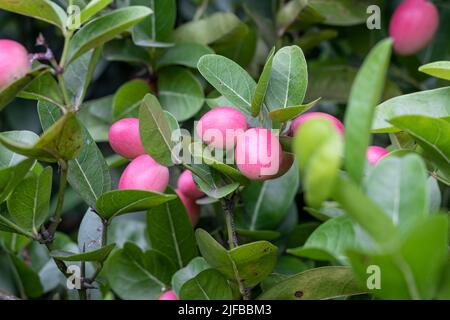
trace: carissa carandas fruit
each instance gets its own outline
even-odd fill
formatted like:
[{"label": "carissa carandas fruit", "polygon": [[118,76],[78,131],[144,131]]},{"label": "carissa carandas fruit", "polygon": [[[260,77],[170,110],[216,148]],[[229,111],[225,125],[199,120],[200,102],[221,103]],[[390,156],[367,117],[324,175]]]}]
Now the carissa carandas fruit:
[{"label": "carissa carandas fruit", "polygon": [[367,150],[367,159],[371,165],[376,165],[378,161],[389,153],[390,152],[386,149],[381,147],[375,146],[369,146]]},{"label": "carissa carandas fruit", "polygon": [[251,128],[241,135],[237,137],[237,141],[235,151],[235,159],[238,169],[248,178],[252,180],[265,180],[273,178],[279,171],[282,158],[282,149],[278,139],[270,130],[262,128]]},{"label": "carissa carandas fruit", "polygon": [[133,159],[139,156],[146,154],[145,150],[140,137],[139,128],[139,120],[136,118],[125,118],[116,122],[110,127],[109,134],[109,142],[112,149],[118,154],[128,159]]},{"label": "carissa carandas fruit", "polygon": [[196,132],[203,142],[216,149],[225,149],[229,150],[234,148],[237,136],[241,133],[248,129],[248,125],[245,116],[238,110],[228,107],[217,107],[207,112],[201,117],[196,126]]},{"label": "carissa carandas fruit", "polygon": [[19,43],[15,41],[11,40],[4,39],[0,39],[0,90],[7,86],[16,80],[24,76],[29,72],[31,68],[31,64],[26,49]]},{"label": "carissa carandas fruit", "polygon": [[193,179],[192,172],[188,170],[184,170],[178,179],[177,185],[177,189],[181,192],[186,196],[193,199],[197,199],[203,197],[204,193],[198,188]]},{"label": "carissa carandas fruit", "polygon": [[439,22],[439,14],[434,4],[426,0],[404,0],[395,11],[391,19],[389,29],[389,35],[394,41],[394,48],[395,52],[401,55],[408,55],[415,54],[426,46],[432,39],[438,28]]},{"label": "carissa carandas fruit", "polygon": [[178,299],[175,292],[173,290],[169,290],[162,294],[159,298],[159,300],[178,300]]},{"label": "carissa carandas fruit", "polygon": [[189,217],[192,225],[194,226],[198,223],[200,211],[200,206],[197,204],[195,199],[188,197],[182,192],[178,189],[175,190],[175,191],[183,204],[185,207]]},{"label": "carissa carandas fruit", "polygon": [[142,190],[156,192],[163,192],[166,190],[169,180],[169,171],[167,167],[161,165],[148,155],[141,155],[130,162],[120,177],[118,188],[121,189],[127,189]]},{"label": "carissa carandas fruit", "polygon": [[342,122],[336,118],[326,113],[318,112],[309,112],[301,115],[294,119],[291,124],[290,129],[290,134],[294,136],[295,133],[304,122],[310,119],[315,118],[323,118],[328,120],[332,122],[340,134],[344,135],[344,126]]}]

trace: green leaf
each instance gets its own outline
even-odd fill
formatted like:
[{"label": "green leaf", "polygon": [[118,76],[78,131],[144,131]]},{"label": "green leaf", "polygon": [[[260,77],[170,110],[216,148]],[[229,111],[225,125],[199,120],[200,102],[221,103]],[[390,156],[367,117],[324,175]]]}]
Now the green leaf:
[{"label": "green leaf", "polygon": [[22,141],[18,141],[16,137],[10,138],[0,134],[0,142],[9,149],[17,153],[46,162],[55,162],[59,159],[70,160],[76,157],[80,150],[82,143],[81,131],[80,126],[73,112],[68,112],[44,132],[40,138],[33,143],[25,143]]},{"label": "green leaf", "polygon": [[443,270],[448,258],[448,219],[447,215],[433,215],[422,221],[418,222],[405,239],[399,248],[376,255],[370,255],[363,253],[353,251],[348,253],[354,272],[360,279],[363,284],[368,280],[368,275],[366,271],[368,266],[375,265],[379,267],[381,271],[381,288],[369,291],[376,296],[386,299],[432,299],[436,294]]},{"label": "green leaf", "polygon": [[11,193],[22,180],[32,167],[35,163],[35,159],[25,159],[20,162],[16,163],[12,166],[5,168],[0,168],[0,203],[4,202],[10,195]]},{"label": "green leaf", "polygon": [[252,101],[250,111],[253,117],[257,117],[259,115],[264,102],[272,70],[273,59],[275,52],[275,47],[273,47],[270,52],[265,65],[258,81],[254,95]]},{"label": "green leaf", "polygon": [[276,20],[277,27],[283,31],[289,27],[297,18],[301,11],[305,8],[308,3],[308,0],[294,0],[290,1],[281,7],[277,13]]},{"label": "green leaf", "polygon": [[[198,255],[193,228],[185,208],[181,200],[177,198],[171,201],[152,208],[147,212],[147,230],[152,249],[165,253],[178,268],[182,268],[188,264],[188,262]],[[170,189],[170,194],[176,197],[175,192]]]},{"label": "green leaf", "polygon": [[387,39],[378,43],[370,52],[358,73],[352,88],[350,98],[345,117],[345,167],[350,176],[357,184],[361,184],[366,163],[366,154],[367,148],[370,142],[370,131],[376,106],[381,98],[391,54],[392,44],[392,39]]},{"label": "green leaf", "polygon": [[319,102],[321,98],[319,98],[307,104],[295,106],[288,106],[290,107],[276,109],[269,112],[269,116],[272,120],[280,122],[286,122],[298,116],[312,108]]},{"label": "green leaf", "polygon": [[151,94],[146,94],[139,111],[140,130],[140,134],[144,147],[147,152],[154,160],[163,165],[169,166],[173,164],[177,158],[173,153],[173,143],[171,139],[172,134],[170,126],[157,98]]},{"label": "green leaf", "polygon": [[312,30],[307,32],[298,39],[295,43],[300,47],[301,47],[304,52],[309,51],[318,46],[321,42],[334,39],[338,36],[338,31],[331,29],[325,29],[323,30]]},{"label": "green leaf", "polygon": [[137,116],[139,111],[139,106],[145,95],[151,92],[150,88],[147,82],[139,79],[135,79],[128,82],[124,84],[117,90],[115,95],[114,95],[112,115],[115,120],[130,116]]},{"label": "green leaf", "polygon": [[335,201],[339,202],[341,206],[350,217],[357,223],[378,243],[379,247],[388,247],[397,241],[398,235],[396,228],[389,216],[382,210],[369,198],[362,191],[358,185],[357,185],[345,175],[340,174],[337,179],[331,196]]},{"label": "green leaf", "polygon": [[161,47],[160,43],[169,40],[176,22],[176,0],[153,0],[149,1],[145,0],[132,0],[129,5],[135,5],[146,6],[152,10],[153,14],[147,17],[133,28],[132,34],[134,43],[140,46],[151,47]]},{"label": "green leaf", "polygon": [[46,66],[41,65],[34,69],[29,73],[23,77],[10,84],[6,87],[0,90],[0,111],[5,107],[11,102],[13,101],[20,91],[27,87],[32,81],[42,74],[50,71],[50,68]]},{"label": "green leaf", "polygon": [[400,128],[415,138],[417,142],[425,151],[424,156],[430,160],[448,177],[450,177],[450,122],[443,119],[432,118],[418,115],[407,115],[405,116],[397,117],[390,120],[396,127]]},{"label": "green leaf", "polygon": [[206,45],[216,42],[225,38],[229,38],[236,34],[243,34],[247,32],[247,28],[232,12],[217,12],[203,19],[189,22],[178,27],[173,33],[172,40],[177,43],[185,42],[196,43]]},{"label": "green leaf", "polygon": [[197,228],[196,233],[197,242],[202,255],[211,267],[216,269],[229,279],[238,282],[242,282],[245,287],[250,288],[255,286],[263,280],[273,269],[276,262],[277,248],[266,241],[259,241],[239,246],[229,251],[224,248],[210,235],[205,231]]},{"label": "green leaf", "polygon": [[427,173],[424,163],[418,155],[414,154],[410,154],[400,158],[396,157],[388,157],[379,162],[376,167],[372,169],[367,179],[366,186],[368,196],[382,209],[390,216],[394,224],[398,226],[401,230],[406,230],[418,220],[424,218],[428,213],[429,202],[428,195]]},{"label": "green leaf", "polygon": [[79,120],[85,127],[94,141],[99,142],[109,142],[109,130],[113,122],[112,117],[112,106],[113,96],[107,96],[105,97],[88,101],[81,106],[77,114],[77,117]]},{"label": "green leaf", "polygon": [[26,264],[23,260],[12,254],[9,254],[11,265],[14,271],[13,272],[17,277],[17,281],[21,282],[17,286],[21,287],[21,291],[23,290],[25,297],[36,298],[40,297],[43,293],[43,289],[42,284],[37,273],[32,270],[30,266]]},{"label": "green leaf", "polygon": [[172,288],[175,292],[178,297],[180,296],[180,290],[185,283],[191,279],[195,277],[201,272],[205,270],[210,269],[210,267],[206,261],[203,257],[196,257],[189,262],[185,267],[179,270],[173,275],[171,285],[172,283]]},{"label": "green leaf", "polygon": [[74,61],[68,66],[65,69],[63,75],[65,85],[72,103],[74,107],[79,107],[82,103],[84,99],[89,85],[94,72],[101,53],[101,48],[96,48],[98,49],[91,50],[85,53]]},{"label": "green leaf", "polygon": [[[14,152],[8,149],[4,146],[0,144],[0,168],[2,169],[12,167],[18,164],[27,158],[24,156]],[[16,130],[14,131],[5,131],[0,133],[3,137],[4,136],[9,139],[15,138],[18,141],[31,144],[36,142],[39,138],[34,132],[28,131],[20,131]]]},{"label": "green leaf", "polygon": [[1,9],[42,20],[58,27],[63,31],[65,31],[67,16],[63,9],[56,4],[52,1],[48,0],[35,0],[31,1],[25,0],[16,0],[14,1],[2,1],[0,4],[0,9]]},{"label": "green leaf", "polygon": [[88,21],[99,12],[105,8],[112,3],[112,0],[94,0],[92,1],[91,1],[84,7],[80,13],[80,23],[83,24]]},{"label": "green leaf", "polygon": [[112,253],[105,265],[105,274],[112,289],[116,293],[123,299],[136,300],[157,300],[161,294],[170,287],[170,281],[175,269],[172,263],[167,257],[155,250],[151,250],[143,252],[135,245],[131,243],[126,243],[123,249],[120,249]]},{"label": "green leaf", "polygon": [[250,110],[252,98],[256,88],[256,84],[249,74],[237,64],[231,60],[222,56],[216,55],[205,55],[199,60],[198,69],[205,79],[218,91],[233,104],[240,109]]},{"label": "green leaf", "polygon": [[198,60],[203,56],[209,54],[214,54],[214,51],[210,48],[208,46],[195,43],[179,43],[165,50],[163,54],[157,59],[156,65],[158,69],[168,66],[175,65],[179,65],[192,68],[197,68]]},{"label": "green leaf", "polygon": [[102,220],[97,213],[95,213],[92,208],[88,208],[82,220],[78,230],[77,242],[78,244],[79,252],[88,252],[96,250],[100,248],[102,243],[102,235],[104,226]]},{"label": "green leaf", "polygon": [[20,92],[18,93],[17,97],[28,99],[37,100],[44,100],[59,106],[62,107],[64,106],[64,99],[58,84],[51,74],[46,72],[47,73],[43,73],[34,80]]},{"label": "green leaf", "polygon": [[68,51],[67,63],[71,62],[89,50],[100,46],[137,23],[153,12],[149,8],[141,6],[132,6],[120,9],[119,9],[95,19],[91,22],[80,29],[71,39]]},{"label": "green leaf", "polygon": [[327,25],[338,26],[351,26],[366,23],[368,17],[367,8],[371,5],[380,3],[372,0],[310,0],[308,5],[325,17],[325,21],[323,23]]},{"label": "green leaf", "polygon": [[278,226],[286,214],[294,199],[298,189],[299,181],[298,167],[294,164],[287,173],[278,178],[261,182],[254,181],[242,191],[242,198],[246,213],[245,217],[247,224],[249,230],[271,230]]},{"label": "green leaf", "polygon": [[306,61],[302,50],[297,46],[289,46],[281,49],[276,53],[273,59],[272,69],[265,99],[265,103],[269,111],[281,108],[285,108],[291,106],[301,105],[304,99],[308,83],[308,74]]},{"label": "green leaf", "polygon": [[96,207],[97,212],[103,219],[110,220],[119,215],[134,212],[147,210],[153,207],[163,204],[176,198],[176,196],[159,193],[140,190],[113,190],[102,194],[97,200]]},{"label": "green leaf", "polygon": [[[78,157],[69,162],[68,181],[72,187],[90,207],[95,208],[97,198],[105,192],[111,190],[111,178],[108,166],[100,150],[91,137],[86,129],[82,127],[83,144]],[[48,128],[57,121],[61,114],[60,110],[56,106],[46,103],[39,102],[38,108],[41,124],[44,129]]]},{"label": "green leaf", "polygon": [[44,223],[49,213],[49,208],[52,183],[52,167],[47,167],[39,174],[31,174],[18,184],[16,188],[12,193],[7,202],[9,214],[17,225],[26,230],[31,231],[36,235],[38,234],[40,226]]},{"label": "green leaf", "polygon": [[450,106],[448,102],[450,99],[450,87],[436,89],[418,92],[397,97],[389,100],[377,106],[374,121],[372,125],[372,130],[375,132],[396,132],[400,130],[388,122],[393,118],[408,115],[421,115],[436,118],[445,118],[450,117]]},{"label": "green leaf", "polygon": [[215,169],[204,164],[194,164],[190,165],[186,165],[193,174],[193,178],[199,189],[212,198],[219,199],[225,197],[235,191],[241,185],[237,182],[230,182],[224,181],[223,176]]},{"label": "green leaf", "polygon": [[179,298],[182,300],[231,300],[233,297],[232,291],[225,277],[219,271],[212,269],[208,269],[201,272],[193,278],[184,283],[180,290]]},{"label": "green leaf", "polygon": [[204,96],[203,89],[200,83],[194,75],[190,71],[180,67],[173,67],[169,68],[166,68],[159,72],[158,85],[158,95],[161,103],[165,110],[169,111],[175,117],[177,121],[184,121],[196,115],[203,105],[204,103]]},{"label": "green leaf", "polygon": [[268,290],[258,297],[258,300],[316,300],[333,299],[341,297],[363,294],[366,290],[358,285],[351,269],[347,267],[335,266],[329,266],[308,270],[282,281]]},{"label": "green leaf", "polygon": [[52,251],[51,256],[59,260],[66,261],[79,261],[102,262],[106,260],[112,251],[115,247],[115,243],[108,245],[92,251],[79,253],[75,253],[64,251]]},{"label": "green leaf", "polygon": [[356,239],[355,232],[351,219],[347,216],[341,216],[330,220],[329,220],[322,224],[316,229],[313,232],[304,245],[300,247],[286,250],[288,253],[299,257],[316,260],[338,260],[341,262],[346,262],[346,251],[351,248],[354,248]]},{"label": "green leaf", "polygon": [[136,46],[131,40],[127,39],[114,39],[104,45],[103,50],[103,57],[108,61],[121,61],[131,63],[148,65],[152,62],[149,54],[145,48]]},{"label": "green leaf", "polygon": [[419,72],[420,71],[435,77],[447,80],[450,80],[450,61],[437,61],[439,62],[435,62],[424,65],[419,68]]}]

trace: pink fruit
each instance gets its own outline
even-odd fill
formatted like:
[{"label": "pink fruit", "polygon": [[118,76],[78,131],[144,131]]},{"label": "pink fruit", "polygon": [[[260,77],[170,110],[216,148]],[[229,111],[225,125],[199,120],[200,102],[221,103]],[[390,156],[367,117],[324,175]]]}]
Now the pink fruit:
[{"label": "pink fruit", "polygon": [[163,294],[162,294],[158,300],[178,300],[178,299],[174,291],[172,290],[168,290],[170,291],[167,291]]},{"label": "pink fruit", "polygon": [[235,153],[235,158],[238,169],[248,178],[254,180],[264,180],[269,179],[278,173],[282,156],[282,150],[278,139],[270,130],[262,128],[251,128],[237,138]]},{"label": "pink fruit", "polygon": [[141,155],[130,162],[122,174],[119,183],[118,189],[124,189],[143,190],[155,192],[164,192],[169,182],[169,172],[168,168],[161,165],[148,155]]},{"label": "pink fruit", "polygon": [[369,146],[367,152],[367,158],[370,164],[371,163],[372,165],[376,165],[379,160],[389,153],[389,151],[388,150],[381,147],[375,146]]},{"label": "pink fruit", "polygon": [[241,112],[230,107],[219,107],[211,110],[202,116],[198,122],[196,128],[197,135],[203,140],[203,142],[217,149],[226,149],[228,150],[234,148],[236,137],[244,132],[248,127],[245,117]]},{"label": "pink fruit", "polygon": [[28,73],[31,68],[31,64],[26,49],[19,43],[12,40],[0,39],[0,90],[16,80],[22,77]]},{"label": "pink fruit", "polygon": [[139,120],[136,118],[124,118],[114,123],[111,127],[109,131],[109,142],[113,150],[118,154],[124,157],[129,159],[133,159],[137,157],[146,153],[141,140],[139,130]]},{"label": "pink fruit", "polygon": [[202,197],[204,194],[203,192],[199,190],[193,179],[192,172],[188,170],[185,170],[180,176],[178,180],[177,186],[178,190],[188,197],[193,199],[197,199]]},{"label": "pink fruit", "polygon": [[189,198],[179,190],[177,189],[175,190],[178,196],[185,207],[192,225],[194,226],[198,223],[199,217],[200,209],[199,205],[195,202],[195,199]]},{"label": "pink fruit", "polygon": [[282,158],[279,170],[275,175],[270,178],[273,179],[274,179],[282,176],[287,173],[292,166],[294,161],[294,155],[291,153],[283,152],[282,154]]},{"label": "pink fruit", "polygon": [[438,28],[439,22],[439,15],[437,10],[433,3],[425,0],[405,0],[398,6],[393,15],[390,22],[389,31],[390,36],[394,41],[394,50],[401,55],[408,55],[416,53],[425,47],[432,39]]},{"label": "pink fruit", "polygon": [[331,121],[342,135],[344,134],[344,126],[341,121],[334,117],[326,113],[318,112],[309,112],[301,115],[293,120],[291,124],[290,131],[292,135],[296,132],[301,125],[303,123],[309,119],[318,117],[327,119]]}]

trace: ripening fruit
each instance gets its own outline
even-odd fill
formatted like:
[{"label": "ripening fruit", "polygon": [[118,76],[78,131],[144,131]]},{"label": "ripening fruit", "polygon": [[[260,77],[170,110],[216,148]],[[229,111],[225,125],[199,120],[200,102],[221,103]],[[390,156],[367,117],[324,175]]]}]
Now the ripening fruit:
[{"label": "ripening fruit", "polygon": [[282,150],[278,139],[270,130],[262,128],[251,128],[237,138],[235,153],[236,164],[239,170],[248,178],[252,180],[264,180],[269,179],[278,173],[280,168],[280,164],[282,159]]},{"label": "ripening fruit", "polygon": [[118,189],[126,189],[143,190],[155,192],[164,192],[169,182],[169,172],[168,168],[161,165],[148,155],[141,155],[130,162],[122,174],[119,183]]},{"label": "ripening fruit", "polygon": [[369,146],[367,152],[367,159],[371,165],[376,165],[379,160],[389,153],[389,151],[388,150],[381,147],[375,146]]},{"label": "ripening fruit", "polygon": [[137,157],[146,153],[141,140],[139,130],[139,120],[136,118],[125,118],[116,122],[110,127],[109,134],[109,142],[113,150],[118,154],[124,157],[129,159],[133,159]]},{"label": "ripening fruit", "polygon": [[13,82],[18,79],[26,75],[31,69],[31,64],[26,49],[19,43],[12,40],[0,39],[0,90]]},{"label": "ripening fruit", "polygon": [[314,118],[324,118],[330,120],[335,126],[339,133],[343,135],[344,133],[344,126],[342,122],[336,118],[326,113],[318,112],[309,112],[301,115],[294,119],[291,124],[290,131],[293,136],[295,133],[301,125],[303,123],[309,119]]},{"label": "ripening fruit", "polygon": [[178,300],[178,299],[174,291],[172,290],[168,290],[170,291],[167,291],[163,294],[162,294],[158,300]]},{"label": "ripening fruit", "polygon": [[234,148],[237,136],[247,130],[248,126],[244,115],[239,111],[230,107],[219,107],[211,110],[202,116],[198,122],[196,128],[196,132],[203,142],[217,149],[226,149],[228,150]]},{"label": "ripening fruit", "polygon": [[437,10],[433,3],[425,0],[404,0],[395,11],[390,21],[389,32],[390,36],[394,41],[394,51],[401,55],[408,55],[415,54],[426,46],[432,39],[438,28],[439,22],[439,15]]},{"label": "ripening fruit", "polygon": [[287,173],[292,166],[294,161],[294,155],[291,153],[283,152],[282,154],[282,158],[279,170],[274,176],[273,176],[269,178],[274,179],[282,176]]},{"label": "ripening fruit", "polygon": [[188,197],[193,199],[197,199],[202,197],[205,194],[198,188],[193,179],[192,172],[188,170],[185,170],[180,176],[178,180],[177,185],[178,190]]},{"label": "ripening fruit", "polygon": [[183,204],[185,207],[192,225],[195,226],[198,222],[199,218],[200,208],[199,206],[194,199],[188,197],[179,190],[177,188],[175,191]]}]

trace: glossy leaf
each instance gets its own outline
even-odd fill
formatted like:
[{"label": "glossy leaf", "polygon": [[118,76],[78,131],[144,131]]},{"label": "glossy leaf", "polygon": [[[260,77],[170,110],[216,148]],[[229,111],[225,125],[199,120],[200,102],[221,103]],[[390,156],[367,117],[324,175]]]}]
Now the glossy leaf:
[{"label": "glossy leaf", "polygon": [[180,296],[180,290],[183,285],[188,281],[196,276],[201,272],[205,270],[210,269],[210,267],[206,261],[203,257],[196,257],[189,262],[185,267],[179,270],[173,275],[171,284],[173,289],[178,296]]},{"label": "glossy leaf", "polygon": [[194,164],[192,165],[188,165],[189,170],[193,172],[193,177],[196,184],[198,185],[199,189],[212,198],[219,199],[225,197],[235,191],[241,185],[237,182],[228,182],[224,181],[223,176],[216,170],[204,164],[200,164],[198,165]]},{"label": "glossy leaf", "polygon": [[67,63],[71,62],[89,50],[100,46],[104,43],[112,39],[117,35],[126,30],[130,27],[136,24],[153,12],[149,8],[141,6],[132,6],[125,8],[116,10],[112,12],[95,19],[91,22],[80,29],[73,37],[69,45]]},{"label": "glossy leaf", "polygon": [[366,151],[370,141],[370,131],[376,106],[381,98],[385,82],[385,78],[391,55],[392,39],[387,39],[380,42],[374,47],[365,60],[353,84],[344,122],[345,126],[345,167],[350,176],[357,184],[361,183],[366,163]]},{"label": "glossy leaf", "polygon": [[106,246],[105,246],[98,249],[87,252],[81,253],[75,253],[64,251],[52,251],[51,256],[59,260],[66,261],[89,261],[102,262],[106,260],[111,252],[115,248],[115,244],[111,244]]},{"label": "glossy leaf", "polygon": [[209,54],[214,54],[214,51],[210,48],[208,46],[195,43],[179,43],[171,47],[166,50],[158,59],[156,63],[157,68],[162,68],[168,66],[175,65],[179,65],[192,68],[197,68],[198,60],[203,56]]},{"label": "glossy leaf", "polygon": [[123,249],[120,249],[112,253],[105,266],[105,273],[112,289],[123,299],[139,300],[158,299],[161,294],[170,286],[170,281],[175,269],[172,263],[167,257],[155,250],[150,250],[144,252],[135,245],[131,243],[126,243]]},{"label": "glossy leaf", "polygon": [[64,99],[58,84],[51,74],[46,72],[40,75],[27,86],[20,92],[18,93],[18,97],[27,99],[40,100],[45,100],[61,107],[64,106]]},{"label": "glossy leaf", "polygon": [[259,115],[264,102],[272,70],[273,59],[275,52],[275,46],[270,52],[259,79],[256,88],[252,101],[250,111],[253,117],[257,117]]},{"label": "glossy leaf", "polygon": [[139,111],[140,129],[140,134],[144,147],[147,152],[154,160],[163,165],[172,165],[176,159],[176,155],[172,155],[173,151],[173,143],[171,139],[172,133],[168,122],[159,102],[156,97],[150,94],[146,94]]},{"label": "glossy leaf", "polygon": [[202,86],[195,76],[189,71],[183,68],[177,67],[172,67],[163,70],[159,73],[158,84],[158,94],[161,104],[165,110],[169,111],[176,119],[178,121],[184,121],[194,116],[202,108],[204,101],[204,95]]},{"label": "glossy leaf", "polygon": [[147,210],[153,207],[155,207],[172,200],[177,196],[141,190],[113,190],[102,194],[97,200],[96,207],[97,212],[103,219],[110,220],[119,215],[134,212]]},{"label": "glossy leaf", "polygon": [[7,199],[11,193],[22,180],[32,167],[35,163],[35,159],[26,159],[10,167],[0,169],[0,204]]},{"label": "glossy leaf", "polygon": [[296,106],[288,106],[290,107],[276,109],[269,112],[269,116],[272,120],[281,122],[285,122],[295,118],[305,112],[312,108],[319,102],[320,98],[317,99],[307,104]]},{"label": "glossy leaf", "polygon": [[[83,145],[77,158],[69,161],[68,181],[72,187],[90,207],[95,208],[97,198],[105,192],[111,190],[111,178],[107,164],[100,150],[85,128],[82,128]],[[43,128],[47,128],[57,121],[61,115],[60,111],[57,107],[50,104],[43,103],[39,103],[38,108],[41,124]]]},{"label": "glossy leaf", "polygon": [[270,111],[281,108],[285,108],[291,106],[301,105],[304,99],[308,83],[308,74],[306,61],[302,50],[297,46],[291,46],[280,49],[273,58],[272,69],[265,99],[265,103],[269,110]]},{"label": "glossy leaf", "polygon": [[86,212],[81,222],[78,232],[77,240],[78,246],[80,252],[88,252],[96,250],[100,248],[102,243],[102,239],[103,229],[104,228],[102,220],[97,213],[95,213],[90,207]]},{"label": "glossy leaf", "polygon": [[420,115],[437,118],[443,118],[450,117],[450,107],[448,103],[450,96],[450,86],[438,89],[423,91],[405,95],[391,99],[377,106],[374,121],[371,129],[375,132],[396,132],[400,130],[394,126],[389,122],[392,118],[409,115]]},{"label": "glossy leaf", "polygon": [[151,59],[149,54],[145,48],[136,46],[130,39],[114,39],[104,45],[102,54],[104,58],[108,61],[121,61],[130,63],[147,65],[151,63]]},{"label": "glossy leaf", "polygon": [[225,277],[219,271],[212,269],[208,269],[201,272],[193,278],[184,283],[180,290],[179,297],[182,300],[231,300],[233,296],[232,291]]},{"label": "glossy leaf", "polygon": [[7,202],[9,214],[17,225],[26,230],[31,231],[36,235],[38,234],[40,226],[44,223],[49,213],[49,208],[52,183],[52,167],[48,167],[39,174],[31,174],[18,184],[16,188],[12,193]]},{"label": "glossy leaf", "polygon": [[287,173],[278,178],[261,182],[254,181],[242,191],[242,198],[246,214],[245,216],[249,230],[271,230],[279,224],[287,212],[296,195],[299,184],[299,180],[298,167],[294,164]]},{"label": "glossy leaf", "polygon": [[[182,268],[188,264],[188,262],[198,255],[193,229],[187,212],[183,204],[180,199],[175,199],[171,201],[152,208],[147,212],[147,230],[152,249],[162,252],[169,257],[177,268]],[[170,194],[176,195],[171,189]]]},{"label": "glossy leaf", "polygon": [[146,81],[138,79],[132,80],[122,85],[117,91],[114,96],[113,105],[113,109],[112,114],[114,119],[118,120],[122,118],[131,116],[136,117],[139,112],[139,106],[145,95],[151,92],[150,87]]},{"label": "glossy leaf", "polygon": [[249,74],[237,64],[231,60],[222,56],[216,55],[205,55],[199,60],[198,67],[199,71],[208,82],[227,99],[237,107],[241,109],[250,110],[253,94],[256,88],[256,84]]},{"label": "glossy leaf", "polygon": [[112,0],[95,0],[91,1],[81,10],[80,15],[80,23],[83,24],[88,21],[99,12],[103,9],[105,8],[112,3]]},{"label": "glossy leaf", "polygon": [[325,17],[324,24],[335,26],[349,26],[366,23],[368,17],[367,8],[371,5],[380,3],[372,0],[310,0],[309,5],[315,10]]},{"label": "glossy leaf", "polygon": [[353,274],[351,268],[338,266],[325,267],[308,270],[299,274],[282,281],[268,290],[258,297],[258,300],[319,300],[330,299],[361,294],[365,293],[367,289],[360,287]]},{"label": "glossy leaf", "polygon": [[435,77],[440,78],[447,80],[450,80],[450,61],[437,61],[439,62],[435,62],[424,65],[419,68],[419,72],[420,71]]}]

